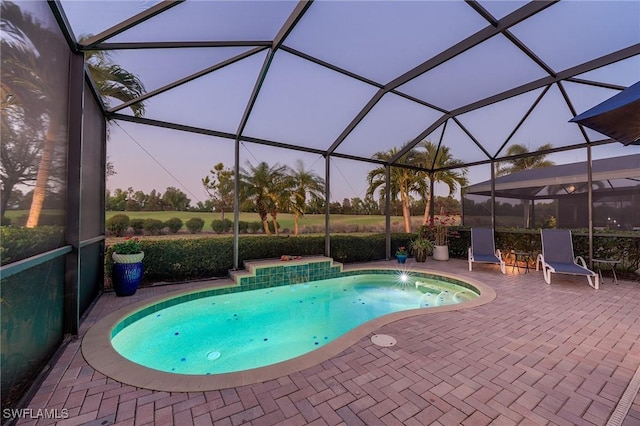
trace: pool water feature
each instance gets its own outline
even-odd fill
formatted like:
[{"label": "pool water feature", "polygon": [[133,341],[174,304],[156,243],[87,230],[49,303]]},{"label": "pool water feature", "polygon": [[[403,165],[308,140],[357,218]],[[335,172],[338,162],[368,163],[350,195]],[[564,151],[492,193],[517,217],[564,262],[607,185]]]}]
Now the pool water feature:
[{"label": "pool water feature", "polygon": [[353,329],[376,318],[395,312],[448,305],[474,300],[479,294],[467,287],[428,277],[408,277],[402,282],[396,274],[363,274],[304,283],[198,298],[155,311],[123,327],[115,327],[111,342],[116,351],[132,362],[163,372],[186,375],[213,375],[248,370],[281,362],[319,349]]}]

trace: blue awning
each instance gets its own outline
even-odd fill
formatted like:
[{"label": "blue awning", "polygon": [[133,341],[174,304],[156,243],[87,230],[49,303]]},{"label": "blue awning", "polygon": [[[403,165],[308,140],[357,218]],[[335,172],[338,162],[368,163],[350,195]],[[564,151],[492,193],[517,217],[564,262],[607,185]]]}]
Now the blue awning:
[{"label": "blue awning", "polygon": [[626,145],[640,145],[640,82],[637,82],[623,91],[577,116],[569,120],[583,125],[612,138]]}]

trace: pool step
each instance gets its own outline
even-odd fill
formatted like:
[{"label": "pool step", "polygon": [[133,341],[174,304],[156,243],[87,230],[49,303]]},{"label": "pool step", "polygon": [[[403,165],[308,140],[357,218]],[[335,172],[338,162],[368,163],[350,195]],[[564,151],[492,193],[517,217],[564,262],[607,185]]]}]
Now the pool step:
[{"label": "pool step", "polygon": [[420,301],[420,306],[424,307],[427,306],[440,306],[454,304],[473,299],[474,298],[472,292],[468,290],[464,290],[455,292],[451,292],[449,289],[434,282],[417,280],[415,283],[416,288],[424,293]]},{"label": "pool step", "polygon": [[342,264],[333,260],[332,258],[323,256],[305,256],[297,259],[283,260],[279,259],[253,260],[244,262],[245,270],[237,271],[230,271],[230,276],[239,286],[249,286],[253,288],[264,288],[282,285],[288,285],[337,277],[342,271]]}]

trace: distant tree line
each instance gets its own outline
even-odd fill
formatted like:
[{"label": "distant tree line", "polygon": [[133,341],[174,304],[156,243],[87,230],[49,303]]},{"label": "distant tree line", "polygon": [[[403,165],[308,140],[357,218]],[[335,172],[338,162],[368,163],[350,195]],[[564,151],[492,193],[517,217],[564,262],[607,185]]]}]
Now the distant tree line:
[{"label": "distant tree line", "polygon": [[[174,187],[168,187],[163,194],[155,189],[147,194],[142,191],[137,191],[130,187],[126,190],[118,188],[112,191],[107,190],[107,211],[183,211],[204,212],[233,213],[233,204],[221,206],[211,199],[192,205],[190,200],[185,193]],[[370,196],[363,197],[344,198],[342,202],[331,202],[329,208],[331,214],[364,215],[382,215],[386,214],[384,206]],[[435,201],[436,212],[445,212],[449,214],[460,214],[461,210],[460,201],[450,196],[436,196]],[[304,214],[323,214],[325,210],[324,199],[319,198],[307,204]],[[412,216],[421,215],[425,208],[425,200],[411,200],[410,211]],[[257,212],[256,207],[252,201],[246,200],[240,203],[240,212]],[[403,213],[400,201],[395,201],[391,206],[391,216],[399,216]],[[28,207],[28,193],[23,204]],[[63,207],[64,199],[60,199],[59,208]],[[291,213],[290,210],[283,213]]]}]

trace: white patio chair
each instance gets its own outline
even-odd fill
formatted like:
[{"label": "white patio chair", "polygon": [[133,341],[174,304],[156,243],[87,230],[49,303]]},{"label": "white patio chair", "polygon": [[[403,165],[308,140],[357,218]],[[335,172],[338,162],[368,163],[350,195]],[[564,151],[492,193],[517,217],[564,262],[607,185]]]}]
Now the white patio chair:
[{"label": "white patio chair", "polygon": [[587,277],[589,285],[595,289],[599,289],[599,278],[597,274],[586,267],[586,263],[581,256],[575,257],[574,255],[571,231],[567,230],[541,229],[542,249],[542,253],[537,256],[536,263],[536,271],[542,264],[542,271],[546,284],[551,284],[551,273],[567,274]]}]

